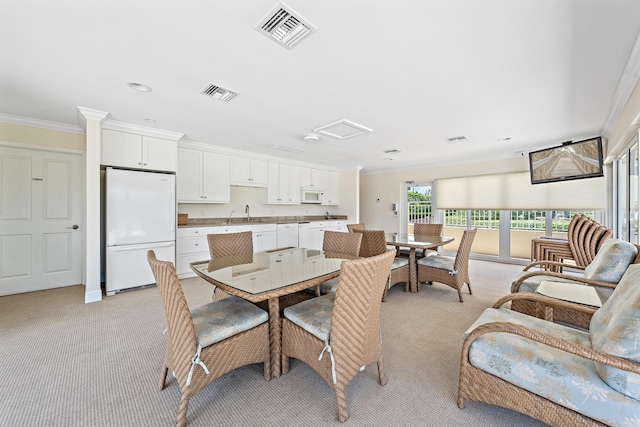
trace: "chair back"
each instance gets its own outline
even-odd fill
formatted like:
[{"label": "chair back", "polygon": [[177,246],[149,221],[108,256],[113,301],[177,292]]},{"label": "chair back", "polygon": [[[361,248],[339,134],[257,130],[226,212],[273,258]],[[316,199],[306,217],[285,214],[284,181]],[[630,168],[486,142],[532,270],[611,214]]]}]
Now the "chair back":
[{"label": "chair back", "polygon": [[362,234],[362,241],[359,254],[360,257],[369,257],[379,255],[385,253],[387,249],[385,234],[384,230],[373,230],[355,229],[354,232]]},{"label": "chair back", "polygon": [[189,307],[176,273],[173,263],[157,259],[153,250],[149,250],[147,258],[152,271],[163,302],[167,323],[169,346],[172,352],[175,372],[175,376],[179,381],[181,389],[186,385],[186,381],[191,365],[191,359],[196,352],[197,346],[196,333]]},{"label": "chair back", "polygon": [[349,232],[352,232],[357,229],[361,229],[364,230],[365,228],[365,224],[363,223],[358,223],[356,224],[347,224],[347,228]]},{"label": "chair back", "polygon": [[220,234],[208,234],[207,238],[211,259],[232,255],[237,255],[253,253],[253,247],[252,232],[250,231],[243,232]]},{"label": "chair back", "polygon": [[472,229],[466,230],[463,233],[460,244],[458,248],[454,263],[454,270],[461,274],[461,277],[468,277],[468,271],[469,257],[474,239],[477,232],[476,228]]},{"label": "chair back", "polygon": [[367,258],[343,261],[340,274],[331,321],[330,343],[336,358],[346,363],[339,363],[336,370],[342,370],[343,377],[350,378],[360,372],[360,367],[378,359],[381,351],[380,324],[380,308],[382,296],[385,289],[395,255],[395,250],[389,250],[379,255]]},{"label": "chair back", "polygon": [[325,252],[337,254],[345,254],[354,257],[358,257],[359,255],[362,239],[362,234],[358,233],[349,233],[330,231],[324,231],[323,244],[323,251]]},{"label": "chair back", "polygon": [[414,234],[421,235],[434,235],[441,236],[443,231],[443,224],[439,224],[433,223],[434,224],[422,223],[414,223]]},{"label": "chair back", "polygon": [[613,234],[612,230],[604,226],[582,214],[576,214],[572,219],[568,228],[567,238],[572,256],[578,266],[586,267],[592,262],[605,240],[611,238]]}]

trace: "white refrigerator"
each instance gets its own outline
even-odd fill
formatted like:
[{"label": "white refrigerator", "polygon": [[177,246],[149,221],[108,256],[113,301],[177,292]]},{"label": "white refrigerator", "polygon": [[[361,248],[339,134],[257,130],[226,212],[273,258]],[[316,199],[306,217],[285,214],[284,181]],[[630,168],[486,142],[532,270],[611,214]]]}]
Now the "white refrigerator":
[{"label": "white refrigerator", "polygon": [[105,239],[106,243],[105,270],[105,289],[108,296],[122,290],[155,283],[154,277],[147,261],[147,250],[154,250],[158,259],[175,262],[176,209],[175,184],[175,175],[162,173],[125,170],[107,168],[105,182]]}]

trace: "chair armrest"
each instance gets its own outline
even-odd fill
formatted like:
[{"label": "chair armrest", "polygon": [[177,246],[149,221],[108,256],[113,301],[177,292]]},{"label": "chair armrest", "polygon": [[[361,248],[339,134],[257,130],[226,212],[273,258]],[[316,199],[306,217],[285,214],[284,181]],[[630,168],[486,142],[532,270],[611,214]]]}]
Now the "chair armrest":
[{"label": "chair armrest", "polygon": [[464,342],[461,355],[463,364],[469,360],[468,355],[471,344],[482,335],[489,333],[502,332],[521,336],[543,344],[592,361],[601,364],[610,366],[633,373],[640,374],[640,363],[636,362],[569,342],[525,326],[507,322],[491,322],[477,327],[467,336]]},{"label": "chair armrest", "polygon": [[571,280],[575,282],[583,283],[587,285],[604,287],[608,288],[615,289],[617,284],[606,282],[589,279],[584,278],[584,277],[568,275],[566,274],[549,271],[537,271],[533,272],[527,273],[518,278],[513,286],[514,290],[511,292],[517,292],[522,282],[528,278],[543,275],[541,276],[553,277]]},{"label": "chair armrest", "polygon": [[542,260],[536,261],[531,263],[524,267],[523,271],[528,271],[530,268],[538,266],[539,267],[543,267],[546,271],[551,269],[551,267],[563,267],[576,269],[581,270],[585,270],[585,267],[573,264],[569,264],[555,261]]},{"label": "chair armrest", "polygon": [[523,300],[532,301],[544,307],[559,308],[585,314],[593,315],[599,308],[562,300],[540,294],[525,292],[519,292],[506,295],[494,303],[493,308],[497,309],[506,303],[516,300]]}]

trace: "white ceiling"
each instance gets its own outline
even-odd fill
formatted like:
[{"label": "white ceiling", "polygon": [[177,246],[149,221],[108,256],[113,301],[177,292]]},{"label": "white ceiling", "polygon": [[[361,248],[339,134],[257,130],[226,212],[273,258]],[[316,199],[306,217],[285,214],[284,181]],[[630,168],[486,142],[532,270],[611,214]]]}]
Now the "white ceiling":
[{"label": "white ceiling", "polygon": [[[109,119],[186,134],[183,139],[340,168],[364,167],[362,173],[519,156],[524,152],[605,133],[639,74],[627,65],[640,31],[640,0],[410,0],[380,1],[364,0],[284,1],[288,6],[318,29],[288,51],[253,28],[278,4],[277,0],[212,0],[206,1],[126,0],[4,0],[0,14],[0,113],[79,126],[78,106],[109,112]],[[374,130],[370,133],[343,140],[321,135],[319,142],[304,142],[303,137],[315,128],[343,118]],[[231,102],[222,102],[199,93],[211,83],[240,92]],[[154,89],[148,94],[127,88],[127,81],[145,84]],[[276,145],[305,150],[294,154],[269,147]],[[445,139],[465,135],[467,141],[451,145]],[[389,149],[401,150],[395,155],[384,154]]]}]

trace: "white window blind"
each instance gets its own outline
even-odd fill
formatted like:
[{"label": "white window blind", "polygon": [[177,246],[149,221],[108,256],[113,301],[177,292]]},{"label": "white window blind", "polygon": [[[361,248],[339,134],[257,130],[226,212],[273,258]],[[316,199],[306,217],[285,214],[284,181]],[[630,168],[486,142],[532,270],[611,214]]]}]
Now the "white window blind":
[{"label": "white window blind", "polygon": [[436,180],[436,209],[482,209],[505,210],[603,210],[605,206],[605,181],[603,177],[531,185],[529,172],[512,173],[441,179]]}]

